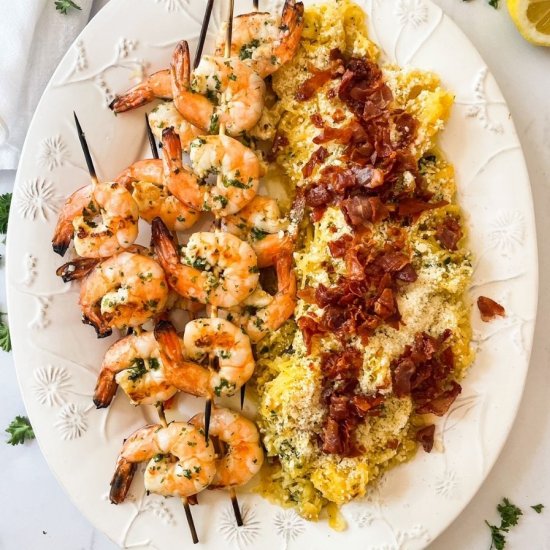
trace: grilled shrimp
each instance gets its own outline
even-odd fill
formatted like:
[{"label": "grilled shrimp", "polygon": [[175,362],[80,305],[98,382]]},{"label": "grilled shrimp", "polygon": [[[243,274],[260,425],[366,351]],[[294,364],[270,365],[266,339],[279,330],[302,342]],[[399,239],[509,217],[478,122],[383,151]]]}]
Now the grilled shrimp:
[{"label": "grilled shrimp", "polygon": [[181,143],[179,138],[172,127],[163,130],[162,137],[163,149],[162,153],[163,157],[162,161],[165,181],[168,189],[171,193],[190,208],[199,211],[204,210],[205,204],[206,188],[201,183],[194,173],[183,163]]},{"label": "grilled shrimp", "polygon": [[[185,327],[183,342],[169,322],[160,322],[155,329],[155,335],[160,347],[160,352],[167,378],[177,389],[193,395],[206,397],[217,396],[231,396],[251,378],[255,365],[250,340],[238,327],[223,318],[191,320]],[[218,369],[209,369],[194,362],[201,361],[210,356],[216,357]]]},{"label": "grilled shrimp", "polygon": [[[293,58],[298,48],[304,24],[304,3],[293,0],[286,0],[280,21],[269,13],[263,13],[257,12],[244,14],[234,18],[231,45],[231,55],[239,58],[248,65],[264,79]],[[216,55],[223,55],[225,46],[226,24],[222,26],[216,48]]]},{"label": "grilled shrimp", "polygon": [[215,453],[210,441],[205,441],[204,431],[184,422],[173,422],[165,427],[159,424],[148,425],[136,431],[125,441],[117,461],[115,472],[111,482],[110,499],[113,504],[124,502],[139,462],[149,461],[144,474],[144,486],[147,491],[166,496],[188,497],[201,491],[209,485],[216,474]]},{"label": "grilled shrimp", "polygon": [[289,223],[281,218],[280,212],[276,199],[257,195],[253,200],[237,213],[221,219],[221,229],[249,242],[257,256],[258,267],[263,268],[274,264],[275,260],[284,248],[288,246],[290,238],[286,232]]},{"label": "grilled shrimp", "polygon": [[260,178],[263,174],[262,164],[254,152],[233,138],[224,135],[204,136],[191,141],[190,158],[195,173],[201,178],[205,178],[212,174],[218,175],[215,183],[211,186],[205,185],[204,204],[203,209],[214,212],[216,216],[223,216],[236,213],[249,203],[256,196]]},{"label": "grilled shrimp", "polygon": [[173,127],[181,142],[181,147],[184,152],[189,152],[189,147],[192,140],[204,134],[201,129],[191,124],[186,120],[182,116],[175,106],[173,101],[168,101],[160,104],[149,114],[149,123],[154,134],[159,141],[162,140],[163,129]]},{"label": "grilled shrimp", "polygon": [[90,184],[82,187],[69,196],[61,210],[54,233],[52,241],[52,246],[54,251],[62,256],[64,255],[69,246],[74,234],[73,221],[75,217],[80,216],[88,204],[93,204],[92,187]]},{"label": "grilled shrimp", "polygon": [[275,262],[278,285],[277,293],[273,296],[259,288],[238,306],[225,311],[220,310],[220,315],[240,326],[249,337],[253,343],[257,343],[271,332],[277,330],[294,312],[296,305],[296,279],[292,267],[292,255],[289,246],[280,253]]},{"label": "grilled shrimp", "polygon": [[217,133],[219,126],[223,124],[228,134],[236,136],[254,127],[261,116],[264,104],[265,85],[261,77],[243,62],[235,58],[226,59],[222,57],[204,56],[194,73],[191,82],[191,67],[187,42],[182,40],[176,47],[172,57],[171,70],[174,105],[187,121],[209,133]]},{"label": "grilled shrimp", "polygon": [[[228,448],[224,456],[217,460],[215,477],[211,483],[210,487],[231,487],[243,485],[259,472],[264,460],[264,455],[260,442],[258,429],[254,423],[243,416],[229,409],[214,407],[211,414],[209,433],[225,443]],[[198,428],[204,428],[204,413],[199,413],[188,422]]]},{"label": "grilled shrimp", "polygon": [[167,381],[158,345],[153,332],[145,332],[138,335],[132,334],[123,338],[112,345],[105,354],[93,397],[94,404],[99,408],[108,407],[116,392],[118,386],[121,386],[134,405],[143,404],[153,404],[166,401],[176,393],[177,389]]},{"label": "grilled shrimp", "polygon": [[[157,159],[150,159],[138,161],[126,169],[117,177],[117,181],[133,189],[132,195],[138,206],[141,217],[150,223],[156,217],[160,217],[171,231],[182,231],[194,225],[200,216],[199,210],[189,207],[187,203],[182,201],[172,192],[176,178],[178,182],[189,181],[198,188],[198,181],[188,168],[181,163],[181,148],[179,148],[179,160],[181,168],[178,175],[167,174],[163,166],[163,160]],[[163,141],[163,159],[168,155],[168,144]]]},{"label": "grilled shrimp", "polygon": [[109,106],[115,113],[119,113],[135,109],[147,104],[157,98],[164,99],[172,99],[172,87],[170,69],[165,69],[152,74],[139,84],[135,86],[120,96],[115,97]]},{"label": "grilled shrimp", "polygon": [[70,243],[70,239],[74,237],[75,250],[79,256],[90,258],[111,256],[126,249],[133,244],[138,234],[138,222],[139,214],[138,207],[128,190],[117,182],[95,182],[90,185],[79,189],[68,198],[60,214],[52,242],[53,250],[63,256]]},{"label": "grilled shrimp", "polygon": [[258,283],[258,272],[256,256],[250,245],[230,234],[222,233],[197,232],[191,236],[181,258],[172,236],[161,220],[157,218],[152,223],[152,242],[160,263],[166,273],[169,286],[184,297],[217,307],[233,307],[241,302],[254,291]]},{"label": "grilled shrimp", "polygon": [[123,252],[100,262],[96,260],[82,259],[67,263],[56,271],[66,281],[83,278],[80,294],[80,303],[83,314],[83,321],[95,327],[98,337],[110,336],[113,328],[135,327],[141,325],[164,310],[168,296],[168,287],[163,269],[155,260],[140,253]]}]

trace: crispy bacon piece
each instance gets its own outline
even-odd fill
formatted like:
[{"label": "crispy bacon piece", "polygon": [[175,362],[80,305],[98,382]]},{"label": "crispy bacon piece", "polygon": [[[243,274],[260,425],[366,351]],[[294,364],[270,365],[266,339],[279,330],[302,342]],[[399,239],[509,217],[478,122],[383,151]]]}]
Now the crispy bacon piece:
[{"label": "crispy bacon piece", "polygon": [[321,146],[317,150],[313,152],[310,158],[303,168],[302,171],[304,178],[309,178],[312,174],[315,166],[322,164],[326,159],[329,155],[327,149]]},{"label": "crispy bacon piece", "polygon": [[412,216],[416,216],[425,211],[439,208],[448,204],[448,202],[443,200],[430,203],[430,202],[415,198],[407,198],[399,201],[398,212],[399,216],[403,217]]},{"label": "crispy bacon piece", "polygon": [[327,408],[327,416],[320,439],[322,451],[331,454],[338,454],[342,456],[355,456],[361,452],[353,440],[353,431],[365,417],[378,415],[385,398],[380,395],[365,395],[360,392],[358,377],[361,371],[363,359],[361,354],[358,350],[350,348],[340,352],[328,353],[323,354],[321,358],[321,371],[323,375],[322,401]]},{"label": "crispy bacon piece", "polygon": [[392,370],[393,393],[398,397],[404,397],[411,394],[411,380],[416,371],[416,366],[413,360],[409,357],[405,357],[398,360],[396,365]]},{"label": "crispy bacon piece", "polygon": [[353,227],[359,227],[367,225],[370,223],[376,223],[386,219],[389,215],[389,211],[384,205],[378,197],[364,197],[356,196],[349,199],[346,199],[341,202],[341,208],[348,224]]},{"label": "crispy bacon piece", "polygon": [[461,225],[454,217],[447,216],[439,227],[437,228],[435,237],[442,246],[447,250],[452,251],[456,251],[458,247],[458,243],[463,236]]},{"label": "crispy bacon piece", "polygon": [[320,326],[317,320],[310,316],[306,315],[298,319],[297,322],[298,326],[301,330],[308,353],[309,354],[312,350],[313,340],[315,336],[324,332],[324,331]]},{"label": "crispy bacon piece", "polygon": [[451,348],[445,344],[452,333],[446,329],[438,339],[432,337],[425,333],[417,334],[412,346],[407,346],[403,354],[391,366],[393,391],[397,397],[412,396],[415,412],[419,414],[425,414],[429,413],[441,416],[445,414],[460,393],[462,388],[454,378],[454,356]]},{"label": "crispy bacon piece", "polygon": [[331,203],[335,194],[326,186],[313,185],[306,189],[305,194],[305,199],[307,206],[315,208],[316,207],[323,207]]},{"label": "crispy bacon piece", "polygon": [[323,128],[324,126],[324,122],[322,117],[321,114],[317,112],[312,115],[311,115],[310,119],[314,126],[318,128]]},{"label": "crispy bacon piece", "polygon": [[418,430],[415,435],[416,440],[421,444],[425,452],[430,453],[433,448],[434,442],[435,429],[435,425],[431,424],[424,427]]},{"label": "crispy bacon piece", "polygon": [[275,161],[276,158],[280,151],[289,144],[288,138],[278,131],[277,132],[273,141],[271,149],[268,155],[268,160],[271,162]]},{"label": "crispy bacon piece", "polygon": [[479,296],[477,302],[478,308],[480,312],[482,321],[486,322],[490,322],[498,316],[504,317],[506,313],[504,307],[495,301],[490,298],[483,296]]},{"label": "crispy bacon piece", "polygon": [[349,235],[344,235],[336,240],[328,243],[329,248],[331,255],[335,258],[343,258],[347,249],[348,249],[353,241],[353,237]]},{"label": "crispy bacon piece", "polygon": [[405,148],[412,144],[416,135],[418,124],[417,120],[411,115],[402,110],[396,110],[392,112],[392,117],[395,128],[399,137],[397,141],[397,147],[401,149]]},{"label": "crispy bacon piece", "polygon": [[295,94],[295,99],[299,101],[305,101],[311,99],[322,86],[331,79],[332,70],[328,69],[327,70],[317,71],[315,72],[299,86]]},{"label": "crispy bacon piece", "polygon": [[417,406],[416,411],[419,414],[426,414],[430,413],[439,416],[446,414],[450,407],[462,390],[461,386],[455,381],[451,381],[451,389],[444,391],[432,399]]}]

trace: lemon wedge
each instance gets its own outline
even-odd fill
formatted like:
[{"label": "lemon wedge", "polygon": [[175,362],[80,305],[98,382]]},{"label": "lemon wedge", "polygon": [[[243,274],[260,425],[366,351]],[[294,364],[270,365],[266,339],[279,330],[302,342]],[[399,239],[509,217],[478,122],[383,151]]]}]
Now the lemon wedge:
[{"label": "lemon wedge", "polygon": [[507,0],[508,9],[513,20],[518,29],[525,39],[532,43],[537,45],[550,47],[550,0]]}]

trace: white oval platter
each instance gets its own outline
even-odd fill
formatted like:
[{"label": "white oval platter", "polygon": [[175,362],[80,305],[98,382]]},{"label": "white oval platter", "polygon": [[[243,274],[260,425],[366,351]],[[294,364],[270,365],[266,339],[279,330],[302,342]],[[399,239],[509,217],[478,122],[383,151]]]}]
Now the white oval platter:
[{"label": "white oval platter", "polygon": [[[505,305],[507,317],[489,324],[481,323],[476,309],[472,310],[477,357],[458,400],[437,428],[438,451],[418,454],[415,460],[391,472],[367,498],[342,508],[349,527],[343,534],[332,531],[325,522],[310,523],[249,493],[239,493],[246,525],[237,529],[226,492],[205,492],[193,512],[203,549],[232,548],[294,549],[306,544],[311,550],[332,548],[337,544],[366,549],[414,549],[426,547],[464,508],[483,482],[505,442],[518,408],[529,361],[537,303],[537,250],[531,193],[524,158],[506,103],[481,57],[457,27],[438,7],[426,0],[358,0],[369,16],[369,31],[391,61],[436,71],[456,97],[456,104],[442,139],[443,150],[456,167],[460,201],[466,212],[472,248],[476,257],[472,302],[482,293]],[[180,501],[145,494],[138,474],[127,502],[116,507],[108,502],[109,480],[123,438],[155,416],[154,411],[131,407],[123,395],[108,409],[96,410],[90,400],[103,352],[114,339],[96,340],[93,329],[80,323],[77,286],[65,285],[54,274],[62,259],[52,253],[50,242],[57,212],[65,197],[88,180],[73,121],[73,109],[79,114],[101,177],[109,179],[145,152],[143,110],[115,117],[107,107],[115,91],[125,90],[138,77],[166,66],[174,43],[184,38],[196,44],[204,7],[204,0],[112,0],[87,26],[58,67],[39,104],[27,138],[17,176],[8,235],[8,305],[16,367],[27,410],[43,452],[54,474],[89,520],[123,548],[175,549],[191,545]],[[201,402],[190,397],[180,400],[180,418],[202,407]],[[217,0],[210,29],[214,35],[223,15]],[[261,8],[280,10],[282,2],[263,0]],[[238,0],[236,13],[249,11],[249,2]]]}]

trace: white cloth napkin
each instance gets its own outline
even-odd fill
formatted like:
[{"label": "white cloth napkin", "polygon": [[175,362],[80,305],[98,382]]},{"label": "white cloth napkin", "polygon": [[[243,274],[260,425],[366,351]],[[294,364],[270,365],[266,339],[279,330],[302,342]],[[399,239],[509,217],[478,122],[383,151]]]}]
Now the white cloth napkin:
[{"label": "white cloth napkin", "polygon": [[92,0],[75,0],[82,10],[71,9],[65,16],[56,10],[54,0],[0,0],[0,170],[16,169],[25,136],[35,108],[46,85],[60,59],[88,21]]}]

